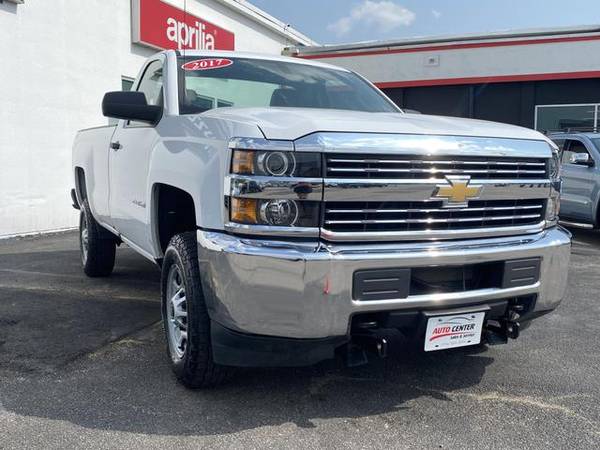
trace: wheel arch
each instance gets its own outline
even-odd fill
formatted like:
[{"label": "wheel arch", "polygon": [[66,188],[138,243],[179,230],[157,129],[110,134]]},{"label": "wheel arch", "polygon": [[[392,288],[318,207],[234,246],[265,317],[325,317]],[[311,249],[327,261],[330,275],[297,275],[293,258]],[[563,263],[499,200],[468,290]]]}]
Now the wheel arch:
[{"label": "wheel arch", "polygon": [[153,239],[158,255],[163,256],[170,240],[174,235],[185,232],[196,231],[197,227],[197,205],[192,194],[183,188],[167,183],[157,182],[153,184],[151,191],[151,219]]},{"label": "wheel arch", "polygon": [[82,205],[83,201],[88,199],[85,172],[83,168],[79,166],[75,166],[74,169],[75,188],[78,202]]}]

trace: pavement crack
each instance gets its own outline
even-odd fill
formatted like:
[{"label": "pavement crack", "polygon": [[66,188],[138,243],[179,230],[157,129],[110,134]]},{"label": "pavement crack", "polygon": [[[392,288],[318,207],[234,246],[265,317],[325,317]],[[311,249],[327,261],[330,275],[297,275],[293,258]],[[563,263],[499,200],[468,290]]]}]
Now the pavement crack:
[{"label": "pavement crack", "polygon": [[[584,423],[590,428],[585,430],[594,436],[600,436],[600,422],[590,419],[568,407],[560,404],[550,402],[546,400],[530,396],[526,396],[508,395],[495,391],[484,393],[452,392],[448,392],[432,389],[426,389],[415,386],[411,387],[438,399],[449,399],[468,398],[480,402],[495,402],[518,405],[558,413],[562,415]],[[579,397],[579,395],[566,395],[553,397],[556,399]]]},{"label": "pavement crack", "polygon": [[118,345],[133,345],[131,344],[140,345],[145,342],[130,337],[144,330],[155,326],[162,321],[156,321],[149,324],[144,325],[117,336],[116,338],[107,340],[104,344],[94,350],[81,352],[74,355],[55,368],[58,369],[65,368],[73,363],[85,357],[92,359],[96,358]]},{"label": "pavement crack", "polygon": [[76,289],[61,287],[52,287],[48,286],[44,287],[38,286],[28,286],[21,284],[14,284],[0,283],[0,289],[8,289],[20,291],[38,292],[59,293],[63,294],[65,293],[95,297],[100,297],[112,300],[131,300],[158,303],[156,299],[146,297],[134,296],[115,295],[111,294],[108,298],[105,292],[99,292],[96,290]]},{"label": "pavement crack", "polygon": [[61,273],[51,273],[47,272],[33,271],[17,269],[0,269],[0,272],[26,275],[45,276],[56,278],[56,277],[61,278],[67,278],[82,279],[82,275],[77,275]]}]

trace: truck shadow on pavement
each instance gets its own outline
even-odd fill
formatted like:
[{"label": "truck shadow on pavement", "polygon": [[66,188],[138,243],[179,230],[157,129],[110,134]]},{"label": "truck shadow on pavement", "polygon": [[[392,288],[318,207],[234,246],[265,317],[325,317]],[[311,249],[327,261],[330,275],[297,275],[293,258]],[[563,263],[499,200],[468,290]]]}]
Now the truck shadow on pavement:
[{"label": "truck shadow on pavement", "polygon": [[42,372],[50,371],[122,337],[156,322],[160,317],[157,294],[159,287],[158,280],[159,274],[153,265],[134,255],[130,250],[120,251],[118,271],[109,279],[89,279],[82,274],[78,250],[35,251],[29,252],[3,252],[0,246],[0,369],[5,368],[27,372],[32,371]]},{"label": "truck shadow on pavement", "polygon": [[433,355],[413,354],[398,355],[357,368],[343,368],[330,363],[299,369],[240,369],[230,383],[217,389],[200,391],[189,390],[178,384],[167,365],[162,333],[159,325],[155,325],[135,336],[119,341],[53,373],[40,376],[27,376],[23,379],[2,384],[4,409],[16,414],[69,422],[89,429],[121,431],[151,435],[186,435],[191,436],[229,434],[267,426],[277,426],[288,423],[303,428],[315,428],[322,419],[340,418],[351,421],[362,417],[387,414],[411,409],[411,401],[425,396],[444,401],[453,401],[451,392],[477,385],[494,359],[484,354],[472,355],[460,350]]},{"label": "truck shadow on pavement", "polygon": [[126,249],[120,249],[115,275],[106,280],[88,279],[80,271],[78,250],[0,253],[0,406],[7,412],[22,416],[64,421],[89,429],[115,430],[153,435],[216,435],[290,423],[300,427],[317,427],[320,419],[339,418],[351,421],[365,416],[382,415],[411,408],[411,401],[424,396],[452,402],[451,392],[478,385],[492,359],[490,350],[475,355],[472,350],[458,350],[446,353],[426,354],[412,350],[398,350],[388,360],[377,360],[366,366],[347,368],[333,362],[301,369],[239,370],[229,384],[214,390],[191,391],[178,384],[168,366],[160,321],[159,296],[159,273],[156,268]]}]

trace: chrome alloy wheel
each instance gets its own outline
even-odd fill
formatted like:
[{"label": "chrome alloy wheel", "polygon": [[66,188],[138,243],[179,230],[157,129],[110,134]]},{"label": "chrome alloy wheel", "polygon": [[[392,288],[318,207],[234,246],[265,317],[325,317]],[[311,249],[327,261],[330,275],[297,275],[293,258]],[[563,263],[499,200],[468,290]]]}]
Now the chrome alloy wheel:
[{"label": "chrome alloy wheel", "polygon": [[187,346],[187,310],[185,288],[180,271],[177,265],[173,264],[169,270],[166,289],[166,296],[167,302],[166,309],[169,338],[169,344],[172,355],[176,355],[179,359],[183,357]]},{"label": "chrome alloy wheel", "polygon": [[84,216],[81,222],[80,233],[81,249],[81,253],[82,261],[85,266],[88,258],[89,238],[89,233],[87,224],[87,220]]}]

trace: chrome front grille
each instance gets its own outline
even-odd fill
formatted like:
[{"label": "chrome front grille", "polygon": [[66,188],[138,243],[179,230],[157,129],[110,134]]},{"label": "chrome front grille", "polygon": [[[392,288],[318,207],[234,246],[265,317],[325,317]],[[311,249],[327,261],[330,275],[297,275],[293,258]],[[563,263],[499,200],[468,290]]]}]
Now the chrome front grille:
[{"label": "chrome front grille", "polygon": [[442,179],[447,175],[468,175],[475,179],[548,179],[548,172],[546,159],[540,158],[495,157],[490,158],[469,156],[463,157],[438,157],[426,158],[406,155],[356,154],[331,153],[326,155],[326,176],[331,178],[376,179],[423,179],[438,178]]},{"label": "chrome front grille", "polygon": [[362,201],[356,202],[325,202],[322,229],[337,233],[386,232],[425,232],[435,230],[460,230],[478,228],[513,227],[538,224],[543,220],[544,214],[545,200],[535,199],[531,200],[504,200],[470,201],[467,208],[443,208],[443,201],[377,202]]},{"label": "chrome front grille", "polygon": [[550,173],[553,154],[551,146],[542,138],[514,139],[508,138],[388,133],[351,133],[321,132],[305,136],[293,143],[297,152],[323,152],[323,203],[321,211],[320,238],[333,242],[381,242],[487,238],[540,233],[548,226],[546,212],[548,199],[556,193],[556,181]]}]

